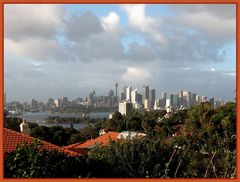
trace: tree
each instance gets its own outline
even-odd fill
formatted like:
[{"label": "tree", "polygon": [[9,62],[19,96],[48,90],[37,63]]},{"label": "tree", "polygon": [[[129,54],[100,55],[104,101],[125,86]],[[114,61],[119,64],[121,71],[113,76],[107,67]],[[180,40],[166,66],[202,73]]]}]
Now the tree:
[{"label": "tree", "polygon": [[42,144],[38,142],[34,142],[33,144],[24,144],[20,146],[13,153],[5,154],[4,163],[4,176],[8,178],[50,178],[52,177],[57,178],[86,177],[88,173],[88,170],[85,158],[79,156],[77,157],[68,156],[65,154],[55,150],[53,151],[49,151],[42,149]]}]

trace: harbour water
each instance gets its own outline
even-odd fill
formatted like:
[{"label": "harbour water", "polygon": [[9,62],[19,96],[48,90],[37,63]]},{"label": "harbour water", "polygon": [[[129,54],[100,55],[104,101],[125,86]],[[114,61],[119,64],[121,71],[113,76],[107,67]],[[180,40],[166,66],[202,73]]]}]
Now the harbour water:
[{"label": "harbour water", "polygon": [[[77,118],[81,118],[81,115],[79,114],[58,113],[43,112],[40,112],[34,113],[28,112],[22,115],[16,116],[14,117],[16,117],[24,119],[28,122],[36,123],[40,125],[51,126],[61,126],[65,128],[70,127],[70,124],[47,124],[43,122],[46,118],[51,117],[57,117],[70,118],[72,117]],[[110,113],[108,112],[92,112],[94,113],[90,113],[90,118],[98,119],[99,118],[108,118],[108,117]],[[73,127],[76,129],[80,129],[85,127],[89,124],[79,123],[77,124],[73,124]]]}]

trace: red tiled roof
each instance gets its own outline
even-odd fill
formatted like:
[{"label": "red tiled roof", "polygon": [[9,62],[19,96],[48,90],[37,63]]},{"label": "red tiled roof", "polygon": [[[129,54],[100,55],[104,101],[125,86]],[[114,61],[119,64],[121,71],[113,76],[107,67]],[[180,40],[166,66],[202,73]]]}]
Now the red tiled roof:
[{"label": "red tiled roof", "polygon": [[110,140],[114,140],[113,141],[117,140],[117,136],[120,134],[117,132],[109,132],[107,133],[102,135],[94,139],[91,139],[86,141],[82,143],[77,143],[73,144],[63,147],[63,149],[66,149],[71,150],[77,152],[81,152],[82,154],[86,154],[91,148],[97,144],[106,145],[108,144]]},{"label": "red tiled roof", "polygon": [[[26,143],[31,144],[36,138],[31,137],[27,135],[15,131],[5,128],[4,127],[3,137],[4,153],[9,153],[15,150],[17,150],[16,149],[18,145]],[[60,147],[41,140],[37,139],[39,141],[42,143],[43,149],[50,151],[54,150],[58,150],[58,151],[66,154],[71,156],[75,156],[80,154]]]}]

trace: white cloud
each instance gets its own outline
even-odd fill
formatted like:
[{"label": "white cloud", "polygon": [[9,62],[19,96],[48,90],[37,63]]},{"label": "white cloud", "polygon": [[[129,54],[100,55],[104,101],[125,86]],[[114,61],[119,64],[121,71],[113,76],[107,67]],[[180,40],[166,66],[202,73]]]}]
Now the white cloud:
[{"label": "white cloud", "polygon": [[145,11],[145,5],[141,4],[137,5],[122,5],[122,7],[125,11],[127,14],[128,20],[130,25],[144,33],[147,33],[148,35],[148,36],[152,37],[160,43],[165,43],[166,41],[166,39],[159,30],[160,30],[160,26],[158,26],[162,23],[158,20],[158,21],[152,17],[148,16],[146,16]]},{"label": "white cloud", "polygon": [[210,70],[210,71],[215,72],[216,70],[213,66]]},{"label": "white cloud", "polygon": [[126,71],[122,76],[121,79],[128,83],[145,83],[150,77],[151,76],[149,71],[145,68],[129,67],[128,67]]},{"label": "white cloud", "polygon": [[101,21],[102,27],[103,25],[104,30],[109,31],[111,31],[115,29],[119,26],[120,17],[119,16],[116,12],[110,12],[108,16],[104,17],[102,17]]},{"label": "white cloud", "polygon": [[228,73],[224,73],[221,75],[226,76],[236,77],[236,72],[226,72]]},{"label": "white cloud", "polygon": [[28,5],[20,4],[16,5],[8,4],[4,6],[4,37],[17,41],[27,38],[32,37],[44,37],[48,38],[54,35],[56,31],[56,27],[63,25],[61,19],[64,12],[63,6],[59,5]]},{"label": "white cloud", "polygon": [[[232,6],[223,5],[222,7],[217,5],[213,6],[209,5],[204,5],[206,6],[195,6],[195,8],[191,6],[193,8],[193,12],[187,5],[179,9],[183,11],[178,11],[178,13],[177,17],[175,17],[173,21],[177,24],[177,21],[179,26],[185,26],[186,28],[190,28],[195,30],[199,33],[205,33],[209,38],[214,39],[212,38],[217,39],[219,40],[228,38],[232,39],[235,38],[236,28],[236,19],[235,8]],[[225,10],[227,9],[228,10],[226,13]],[[229,11],[232,11],[231,13],[227,12]],[[174,8],[177,9],[177,6]],[[198,9],[196,8],[199,7]]]}]

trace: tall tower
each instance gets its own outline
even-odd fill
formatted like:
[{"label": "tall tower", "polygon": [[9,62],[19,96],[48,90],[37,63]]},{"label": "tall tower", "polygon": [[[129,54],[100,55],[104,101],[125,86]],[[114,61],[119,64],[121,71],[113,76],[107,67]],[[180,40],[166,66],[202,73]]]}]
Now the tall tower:
[{"label": "tall tower", "polygon": [[117,104],[118,100],[117,91],[118,83],[115,84],[116,90],[115,94],[116,92],[116,97],[115,95],[116,99],[115,97],[116,100],[115,100]]},{"label": "tall tower", "polygon": [[143,105],[145,101],[145,100],[149,100],[149,87],[150,86],[147,85],[143,86]]}]

